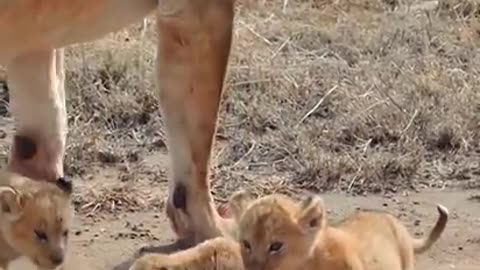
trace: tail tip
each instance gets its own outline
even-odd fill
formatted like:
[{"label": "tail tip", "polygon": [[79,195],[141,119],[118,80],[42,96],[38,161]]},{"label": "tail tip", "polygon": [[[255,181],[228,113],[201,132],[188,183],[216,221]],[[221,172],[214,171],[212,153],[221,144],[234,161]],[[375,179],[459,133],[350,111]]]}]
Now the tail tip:
[{"label": "tail tip", "polygon": [[448,208],[441,204],[437,204],[437,209],[440,215],[444,216],[448,216],[449,215],[449,211]]}]

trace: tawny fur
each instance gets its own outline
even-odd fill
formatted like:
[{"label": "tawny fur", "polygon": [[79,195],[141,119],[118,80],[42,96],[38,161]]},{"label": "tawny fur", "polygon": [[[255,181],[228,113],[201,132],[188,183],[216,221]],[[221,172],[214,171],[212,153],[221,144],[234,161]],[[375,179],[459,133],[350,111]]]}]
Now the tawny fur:
[{"label": "tawny fur", "polygon": [[329,226],[327,222],[326,211],[323,201],[319,196],[309,196],[304,200],[297,201],[282,195],[272,195],[254,200],[244,192],[233,195],[229,205],[238,223],[238,239],[241,245],[241,251],[246,270],[286,270],[293,269],[314,270],[318,269],[341,270],[414,270],[414,254],[421,253],[427,250],[438,239],[445,228],[448,218],[448,211],[444,206],[438,205],[439,218],[428,236],[422,239],[413,238],[402,223],[390,214],[377,211],[362,211],[354,214],[335,226]]},{"label": "tawny fur", "polygon": [[163,254],[152,254],[144,255],[135,261],[129,270],[244,270],[243,264],[238,243],[231,238],[223,237],[217,237],[206,241],[205,241],[191,248],[167,255]]},{"label": "tawny fur", "polygon": [[[64,176],[63,161],[68,128],[65,101],[65,77],[63,48],[70,45],[95,40],[140,21],[152,12],[156,12],[157,20],[158,43],[155,76],[168,138],[168,146],[171,159],[171,172],[167,213],[178,236],[197,242],[227,233],[226,223],[215,210],[208,180],[209,161],[217,119],[217,115],[230,53],[234,13],[234,0],[0,0],[0,65],[6,65],[10,94],[10,108],[17,126],[9,164],[12,170],[26,176],[53,181]],[[185,187],[185,193],[174,197],[174,189],[179,186]]]},{"label": "tawny fur", "polygon": [[35,180],[2,170],[0,174],[0,268],[7,269],[8,263],[20,257],[26,257],[41,269],[53,269],[62,264],[66,256],[68,240],[68,233],[73,217],[73,208],[70,202],[70,193],[61,189],[53,183],[39,180]]}]

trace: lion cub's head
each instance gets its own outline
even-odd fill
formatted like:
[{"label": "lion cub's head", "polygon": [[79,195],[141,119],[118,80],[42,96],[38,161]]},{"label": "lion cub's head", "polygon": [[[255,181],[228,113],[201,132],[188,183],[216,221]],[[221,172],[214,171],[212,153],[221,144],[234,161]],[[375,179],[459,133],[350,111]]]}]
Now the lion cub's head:
[{"label": "lion cub's head", "polygon": [[52,269],[63,263],[65,256],[69,230],[73,216],[73,209],[70,201],[71,185],[61,178],[56,184],[40,180],[36,181],[14,174],[1,173],[0,178],[12,178],[7,180],[1,179],[2,183],[9,183],[0,186],[0,228],[1,236],[9,247],[0,247],[1,249],[8,248],[20,256],[25,256],[32,260],[35,264],[44,269]]},{"label": "lion cub's head", "polygon": [[318,232],[325,227],[325,214],[323,200],[318,196],[308,196],[302,201],[296,201],[286,196],[276,194],[263,197],[254,200],[247,192],[242,191],[233,195],[230,200],[229,206],[238,225],[237,237],[241,245],[242,255],[246,269],[255,270],[259,269],[266,270],[283,270],[300,269],[312,254]]}]

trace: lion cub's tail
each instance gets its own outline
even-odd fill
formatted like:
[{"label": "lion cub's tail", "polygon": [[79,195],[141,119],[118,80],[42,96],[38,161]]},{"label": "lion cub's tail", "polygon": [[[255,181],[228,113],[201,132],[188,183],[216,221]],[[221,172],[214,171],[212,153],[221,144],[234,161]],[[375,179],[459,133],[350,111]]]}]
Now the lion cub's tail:
[{"label": "lion cub's tail", "polygon": [[418,254],[422,253],[429,249],[438,239],[444,230],[447,222],[449,213],[447,208],[445,206],[438,204],[437,209],[439,216],[437,221],[433,228],[430,232],[429,235],[423,238],[417,239],[414,238],[413,241],[414,252]]}]

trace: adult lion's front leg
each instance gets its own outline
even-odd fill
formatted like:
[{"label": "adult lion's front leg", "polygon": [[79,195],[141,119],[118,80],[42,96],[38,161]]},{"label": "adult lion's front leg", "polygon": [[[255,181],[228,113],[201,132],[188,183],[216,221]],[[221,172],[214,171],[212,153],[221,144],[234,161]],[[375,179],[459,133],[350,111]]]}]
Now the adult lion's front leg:
[{"label": "adult lion's front leg", "polygon": [[64,70],[63,49],[45,49],[19,55],[7,65],[8,84],[10,89],[10,108],[16,124],[16,129],[9,164],[12,170],[26,176],[54,181],[63,176],[63,158],[67,129],[64,84],[65,77]]},{"label": "adult lion's front leg", "polygon": [[234,13],[233,8],[234,0],[166,0],[160,2],[157,19],[158,36],[157,75],[160,100],[167,131],[172,173],[169,185],[169,197],[167,205],[167,213],[174,229],[180,238],[191,240],[194,243],[226,233],[226,221],[221,218],[214,208],[208,177],[208,167],[214,133],[216,129],[217,115],[230,51]]}]

